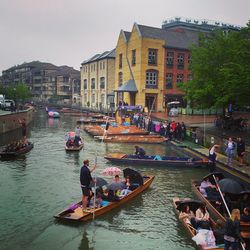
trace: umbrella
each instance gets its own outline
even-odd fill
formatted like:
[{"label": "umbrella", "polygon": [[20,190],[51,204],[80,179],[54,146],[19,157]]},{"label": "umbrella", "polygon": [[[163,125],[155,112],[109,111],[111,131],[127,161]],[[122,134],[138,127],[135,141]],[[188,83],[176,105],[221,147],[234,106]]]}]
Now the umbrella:
[{"label": "umbrella", "polygon": [[125,188],[125,183],[121,182],[113,182],[107,186],[107,189],[115,191],[117,190],[121,190]]},{"label": "umbrella", "polygon": [[[100,177],[97,177],[93,179],[96,179],[96,187],[97,186],[101,187],[105,185],[107,185],[107,181],[104,179]],[[90,187],[94,187],[95,185],[95,183],[92,182],[90,185]]]},{"label": "umbrella", "polygon": [[122,172],[119,168],[115,167],[107,167],[109,168],[105,168],[101,173],[104,175],[112,176],[113,175],[118,175],[122,173]]},{"label": "umbrella", "polygon": [[123,170],[124,176],[125,177],[129,176],[130,182],[133,183],[138,183],[140,186],[143,185],[143,179],[140,173],[135,170],[130,168],[127,168]]},{"label": "umbrella", "polygon": [[181,103],[178,101],[173,101],[166,104],[171,105],[177,105]]},{"label": "umbrella", "polygon": [[225,179],[220,180],[218,183],[221,190],[221,192],[225,193],[238,194],[243,191],[243,187],[236,181],[232,179],[228,178],[223,178]]},{"label": "umbrella", "polygon": [[188,205],[190,209],[190,210],[195,211],[202,205],[204,205],[204,203],[200,201],[191,199],[186,199],[188,200],[184,200],[180,201],[177,205],[177,209],[180,211],[183,211],[184,206]]},{"label": "umbrella", "polygon": [[204,180],[208,179],[211,183],[211,184],[215,185],[215,181],[214,180],[213,175],[219,179],[220,180],[224,178],[224,177],[223,173],[219,172],[213,172],[215,173],[211,173],[205,176],[203,179]]}]

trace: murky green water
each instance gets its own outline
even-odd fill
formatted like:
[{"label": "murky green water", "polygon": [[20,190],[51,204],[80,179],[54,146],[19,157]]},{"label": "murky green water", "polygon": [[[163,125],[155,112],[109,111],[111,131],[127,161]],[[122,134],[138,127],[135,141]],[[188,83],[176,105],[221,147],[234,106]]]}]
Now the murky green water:
[{"label": "murky green water", "polygon": [[[165,249],[194,249],[194,245],[179,223],[174,213],[171,202],[172,198],[177,196],[184,197],[193,197],[190,181],[204,176],[208,170],[200,169],[166,169],[159,167],[137,167],[141,172],[156,175],[155,179],[151,187],[141,195],[122,208],[117,209],[91,222],[79,224],[62,224],[54,219],[53,215],[81,198],[81,191],[79,185],[79,172],[82,161],[88,158],[92,164],[97,153],[98,169],[94,172],[96,176],[101,176],[101,171],[109,165],[103,157],[108,153],[114,152],[131,153],[134,149],[132,144],[106,144],[94,141],[92,137],[84,133],[85,145],[84,149],[78,153],[66,153],[64,149],[64,136],[66,132],[74,129],[77,118],[63,116],[60,120],[48,119],[44,111],[37,111],[33,124],[29,128],[30,139],[34,144],[34,149],[23,158],[9,161],[0,161],[0,249],[10,250],[14,249],[69,250],[79,249],[84,250],[91,249],[100,250],[105,249],[114,250],[133,249],[138,250]],[[165,145],[145,145],[147,154],[174,154],[173,150]],[[1,137],[1,143],[5,143],[8,138],[15,138],[20,132],[16,132]]]}]

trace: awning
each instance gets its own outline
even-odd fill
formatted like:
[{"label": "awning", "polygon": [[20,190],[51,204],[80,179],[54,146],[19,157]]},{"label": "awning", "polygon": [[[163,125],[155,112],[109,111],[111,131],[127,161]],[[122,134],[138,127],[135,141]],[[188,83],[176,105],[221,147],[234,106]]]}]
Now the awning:
[{"label": "awning", "polygon": [[138,92],[136,85],[134,80],[130,80],[124,83],[119,87],[117,88],[119,89],[113,91],[117,92]]}]

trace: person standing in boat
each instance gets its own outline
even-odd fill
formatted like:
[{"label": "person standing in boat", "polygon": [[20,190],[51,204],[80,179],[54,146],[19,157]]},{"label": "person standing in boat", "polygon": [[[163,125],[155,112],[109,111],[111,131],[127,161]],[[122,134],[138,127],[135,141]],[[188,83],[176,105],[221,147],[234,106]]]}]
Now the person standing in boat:
[{"label": "person standing in boat", "polygon": [[224,243],[225,245],[224,250],[237,250],[239,246],[239,242],[241,242],[245,248],[246,246],[246,245],[242,238],[240,234],[240,210],[238,209],[233,209],[231,213],[230,219],[229,217],[227,220],[225,226]]},{"label": "person standing in boat", "polygon": [[27,132],[27,127],[25,118],[22,119],[24,120],[19,119],[19,124],[21,125],[22,129],[22,135],[24,140],[26,140]]},{"label": "person standing in boat", "polygon": [[78,146],[79,146],[79,142],[81,141],[81,131],[80,126],[77,126],[75,130],[75,145]]},{"label": "person standing in boat", "polygon": [[80,175],[80,180],[82,192],[82,208],[83,212],[86,211],[88,200],[88,199],[90,196],[91,192],[90,183],[94,181],[91,175],[91,174],[96,168],[96,163],[94,166],[90,171],[89,166],[89,160],[84,160],[83,165],[81,168]]},{"label": "person standing in boat", "polygon": [[145,150],[141,147],[137,146],[135,146],[135,155],[138,155],[140,159],[141,158],[144,157],[146,154]]}]

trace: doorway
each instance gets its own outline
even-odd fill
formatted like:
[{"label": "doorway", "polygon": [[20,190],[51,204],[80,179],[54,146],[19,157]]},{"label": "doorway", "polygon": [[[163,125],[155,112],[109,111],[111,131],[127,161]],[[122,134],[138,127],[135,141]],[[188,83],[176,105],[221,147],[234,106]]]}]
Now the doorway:
[{"label": "doorway", "polygon": [[156,111],[157,103],[157,94],[146,94],[145,101],[145,105],[148,109],[150,112],[150,110],[154,112]]}]

